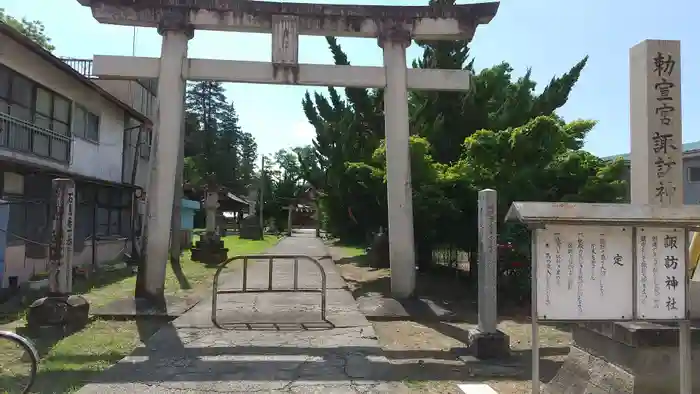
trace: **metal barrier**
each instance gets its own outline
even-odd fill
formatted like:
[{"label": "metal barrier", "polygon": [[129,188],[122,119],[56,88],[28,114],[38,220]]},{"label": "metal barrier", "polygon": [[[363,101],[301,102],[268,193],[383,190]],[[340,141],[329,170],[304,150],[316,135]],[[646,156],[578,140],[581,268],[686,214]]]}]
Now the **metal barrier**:
[{"label": "metal barrier", "polygon": [[[219,294],[263,293],[320,293],[321,297],[320,305],[321,322],[327,322],[326,317],[327,299],[327,277],[326,272],[321,263],[317,259],[307,255],[249,255],[235,256],[228,259],[219,266],[214,276],[213,285],[211,321],[218,328],[224,328],[219,322],[217,318],[217,303]],[[231,289],[219,290],[219,277],[222,272],[231,262],[243,260],[242,284],[241,289]],[[268,264],[268,284],[266,289],[248,289],[248,270],[250,260],[267,260]],[[274,264],[275,260],[293,260],[293,287],[290,289],[286,288],[278,289],[273,288],[273,278]],[[299,264],[300,260],[312,263],[317,267],[321,277],[321,288],[317,289],[299,288]],[[243,324],[257,324],[255,323],[240,323]]]}]

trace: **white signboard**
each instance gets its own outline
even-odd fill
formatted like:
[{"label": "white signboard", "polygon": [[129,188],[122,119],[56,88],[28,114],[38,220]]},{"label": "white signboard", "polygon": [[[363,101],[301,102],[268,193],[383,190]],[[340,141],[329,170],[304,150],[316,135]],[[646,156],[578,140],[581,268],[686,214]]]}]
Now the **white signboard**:
[{"label": "white signboard", "polygon": [[633,234],[632,227],[551,225],[536,231],[537,319],[542,320],[632,320],[634,291],[633,286]]},{"label": "white signboard", "polygon": [[686,277],[687,273],[685,254],[687,249],[684,229],[654,228],[638,228],[636,236],[636,262],[637,302],[637,318],[653,320],[674,320],[686,318]]}]

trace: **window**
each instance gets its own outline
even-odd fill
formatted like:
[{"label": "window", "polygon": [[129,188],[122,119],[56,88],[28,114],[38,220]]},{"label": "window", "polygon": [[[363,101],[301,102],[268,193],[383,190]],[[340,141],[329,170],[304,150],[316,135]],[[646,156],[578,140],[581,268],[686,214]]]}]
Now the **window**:
[{"label": "window", "polygon": [[41,86],[6,67],[0,66],[0,113],[6,113],[13,117],[33,123],[37,126],[64,135],[70,135],[71,101]]},{"label": "window", "polygon": [[73,134],[78,137],[85,138],[87,125],[86,124],[86,110],[80,106],[76,105],[74,113]]},{"label": "window", "polygon": [[30,109],[32,102],[32,91],[34,86],[31,81],[25,78],[18,75],[13,75],[11,79],[11,100],[17,104],[25,107]]},{"label": "window", "polygon": [[41,114],[47,118],[51,118],[52,110],[52,96],[50,92],[42,88],[37,88],[36,105],[35,110],[37,114]]},{"label": "window", "polygon": [[30,122],[32,121],[32,114],[30,108],[14,103],[9,104],[9,114],[14,117],[23,120]]},{"label": "window", "polygon": [[32,121],[31,107],[32,99],[32,91],[33,87],[30,81],[16,74],[11,73],[9,69],[4,69],[7,73],[7,89],[6,98],[8,113],[12,116],[27,121]]},{"label": "window", "polygon": [[130,204],[131,198],[131,191],[114,187],[103,187],[99,189],[97,199],[97,219],[96,228],[98,236],[127,236],[130,232],[130,222],[124,219],[125,214],[130,218],[131,212],[131,208]]},{"label": "window", "polygon": [[26,235],[26,211],[27,205],[22,203],[21,203],[23,196],[19,195],[5,195],[4,197],[9,203],[9,217],[7,227],[7,245],[11,246],[24,244],[24,239]]},{"label": "window", "polygon": [[76,105],[75,108],[73,126],[73,135],[92,141],[97,142],[99,141],[99,117],[86,109],[80,105]]},{"label": "window", "polygon": [[150,151],[152,146],[152,142],[153,137],[152,130],[147,128],[143,127],[143,131],[141,135],[139,144],[140,144],[138,148],[140,153],[141,158],[148,160],[150,155]]},{"label": "window", "polygon": [[700,183],[700,167],[689,167],[687,170],[687,174],[688,182],[691,183]]},{"label": "window", "polygon": [[6,68],[0,67],[0,113],[9,114],[9,96],[10,76],[9,72]]},{"label": "window", "polygon": [[3,67],[0,67],[0,98],[7,100],[9,97],[10,78],[10,74],[9,70]]},{"label": "window", "polygon": [[99,118],[97,115],[87,112],[87,128],[86,135],[88,139],[95,141],[99,141]]}]

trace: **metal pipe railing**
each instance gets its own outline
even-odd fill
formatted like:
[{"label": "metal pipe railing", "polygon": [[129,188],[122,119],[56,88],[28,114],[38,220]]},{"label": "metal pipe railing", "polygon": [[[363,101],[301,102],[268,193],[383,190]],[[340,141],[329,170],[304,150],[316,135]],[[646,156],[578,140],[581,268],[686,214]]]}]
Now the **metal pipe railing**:
[{"label": "metal pipe railing", "polygon": [[24,120],[16,118],[4,113],[0,113],[0,146],[13,151],[28,153],[40,157],[56,161],[65,164],[70,163],[70,153],[72,138],[70,135],[65,135],[49,130],[42,128]]},{"label": "metal pipe railing", "polygon": [[[219,266],[214,276],[212,290],[212,301],[211,320],[214,325],[219,328],[225,328],[218,320],[217,311],[218,299],[218,295],[223,294],[258,293],[289,293],[293,292],[306,293],[320,293],[320,322],[327,322],[327,274],[321,263],[316,259],[310,256],[304,255],[247,255],[243,256],[236,256],[228,259]],[[236,289],[219,290],[219,277],[224,269],[231,263],[238,260],[243,260],[242,287],[240,290]],[[250,289],[248,286],[248,272],[250,265],[249,260],[256,260],[267,261],[268,265],[268,283],[266,288],[258,289]],[[293,288],[273,288],[273,281],[274,261],[280,262],[282,260],[293,260]],[[298,265],[300,261],[306,261],[312,263],[318,270],[320,274],[320,289],[316,288],[299,288],[299,272]],[[245,324],[257,324],[251,322]]]},{"label": "metal pipe railing", "polygon": [[67,58],[61,58],[62,61],[67,64],[86,77],[91,78],[95,77],[92,72],[93,60],[91,59]]}]

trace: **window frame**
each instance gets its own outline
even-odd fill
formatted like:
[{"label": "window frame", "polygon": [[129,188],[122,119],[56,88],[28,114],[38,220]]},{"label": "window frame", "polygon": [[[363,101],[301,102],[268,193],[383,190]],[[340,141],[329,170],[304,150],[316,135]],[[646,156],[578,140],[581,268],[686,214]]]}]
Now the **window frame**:
[{"label": "window frame", "polygon": [[[87,109],[84,105],[74,103],[72,112],[74,117],[72,125],[73,127],[75,137],[94,143],[99,143],[99,133],[101,117]],[[94,133],[90,128],[91,120],[95,120],[94,129]],[[78,132],[78,130],[75,126],[80,122],[82,128],[82,132]]]},{"label": "window frame", "polygon": [[141,141],[137,140],[137,144],[136,149],[138,150],[140,158],[147,160],[149,160],[153,142],[153,129],[149,128],[142,124],[143,132],[142,136]]},{"label": "window frame", "polygon": [[[7,111],[0,111],[29,122],[40,128],[52,131],[54,133],[68,137],[72,137],[72,125],[73,109],[72,111],[73,100],[66,97],[22,74],[4,65],[0,64],[0,70],[4,71],[7,76],[7,88],[6,97],[0,94],[0,98],[7,107]],[[29,107],[24,103],[17,101],[13,92],[15,85],[15,80],[26,80],[30,87],[30,98]],[[37,110],[37,102],[39,90],[46,92],[50,98],[50,114],[45,113],[41,110]],[[56,117],[56,108],[55,103],[57,98],[66,102],[68,110],[67,117],[67,122],[60,118]],[[29,119],[23,119],[12,114],[12,106],[20,107],[28,111]],[[49,127],[42,127],[37,125],[37,115],[47,119]],[[62,124],[65,128],[66,132],[57,131],[54,122]]]},{"label": "window frame", "polygon": [[[700,183],[700,176],[697,180],[693,180],[691,176],[691,170],[696,169],[694,170],[700,171],[700,166],[688,166],[686,170],[686,178],[688,183],[691,184],[695,184]],[[700,175],[700,173],[698,174],[699,175]]]},{"label": "window frame", "polygon": [[[131,200],[132,190],[127,188],[122,188],[114,186],[100,186],[97,190],[97,198],[95,208],[95,228],[97,237],[128,237],[130,230],[130,226],[125,228],[126,224],[123,219],[123,215],[127,215],[131,216]],[[129,196],[128,200],[125,196]]]}]

